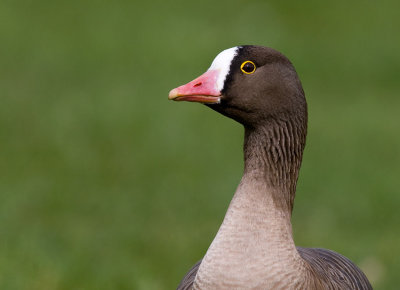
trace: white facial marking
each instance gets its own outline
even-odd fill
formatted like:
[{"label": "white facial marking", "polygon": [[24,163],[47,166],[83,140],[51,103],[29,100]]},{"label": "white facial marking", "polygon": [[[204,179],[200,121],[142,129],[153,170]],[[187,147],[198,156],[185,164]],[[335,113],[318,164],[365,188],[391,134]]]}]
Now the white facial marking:
[{"label": "white facial marking", "polygon": [[230,69],[231,63],[234,57],[237,55],[238,47],[232,47],[221,52],[216,56],[208,70],[218,70],[219,72],[217,80],[217,88],[220,92],[223,89],[224,83],[228,73]]}]

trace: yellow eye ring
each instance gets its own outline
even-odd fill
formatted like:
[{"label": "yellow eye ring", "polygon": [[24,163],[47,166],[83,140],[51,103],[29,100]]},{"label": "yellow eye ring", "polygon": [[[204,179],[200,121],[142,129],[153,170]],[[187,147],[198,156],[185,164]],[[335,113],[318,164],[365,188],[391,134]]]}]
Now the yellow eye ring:
[{"label": "yellow eye ring", "polygon": [[254,73],[256,69],[256,65],[251,61],[246,61],[242,63],[240,67],[241,71],[246,74],[250,74]]}]

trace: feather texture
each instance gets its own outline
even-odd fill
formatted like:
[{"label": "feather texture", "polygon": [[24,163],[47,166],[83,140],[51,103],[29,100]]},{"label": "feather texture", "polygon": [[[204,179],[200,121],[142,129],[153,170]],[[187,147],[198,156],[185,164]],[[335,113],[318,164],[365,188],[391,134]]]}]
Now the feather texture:
[{"label": "feather texture", "polygon": [[[333,251],[319,248],[308,248],[296,247],[300,255],[310,266],[314,273],[314,277],[319,280],[320,284],[322,285],[322,289],[333,290],[339,289],[342,290],[346,289],[363,290],[371,290],[372,287],[364,273],[353,263],[345,257]],[[201,259],[189,270],[180,283],[177,288],[177,290],[191,290],[198,270],[201,263]]]}]

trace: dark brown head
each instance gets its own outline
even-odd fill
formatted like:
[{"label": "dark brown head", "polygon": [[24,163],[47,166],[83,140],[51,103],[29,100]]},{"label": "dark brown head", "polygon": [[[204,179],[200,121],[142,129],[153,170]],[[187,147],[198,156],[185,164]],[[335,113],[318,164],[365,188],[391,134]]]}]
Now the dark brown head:
[{"label": "dark brown head", "polygon": [[241,123],[247,127],[257,127],[268,120],[293,115],[306,119],[307,109],[303,90],[295,69],[287,58],[277,51],[270,48],[258,46],[239,46],[222,51],[214,60],[208,71],[201,76],[185,85],[178,87],[170,92],[169,98],[178,101],[188,101],[205,103],[211,108]]}]

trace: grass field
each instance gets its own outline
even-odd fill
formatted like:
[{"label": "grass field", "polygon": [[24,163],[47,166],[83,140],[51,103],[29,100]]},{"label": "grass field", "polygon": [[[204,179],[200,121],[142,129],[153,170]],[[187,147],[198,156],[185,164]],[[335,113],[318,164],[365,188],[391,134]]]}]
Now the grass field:
[{"label": "grass field", "polygon": [[167,97],[169,90],[194,78],[206,70],[217,53],[226,48],[241,44],[256,44],[274,47],[287,55],[293,62],[302,80],[309,106],[309,134],[298,188],[293,219],[295,242],[302,246],[330,248],[349,257],[365,271],[376,289],[397,289],[400,282],[400,71],[399,2],[393,0],[373,1],[249,1],[205,0],[200,2],[180,1],[4,1],[0,5],[0,290],[107,289],[173,289],[191,265],[203,256],[215,234],[242,173],[242,127],[199,104],[168,102]]}]

